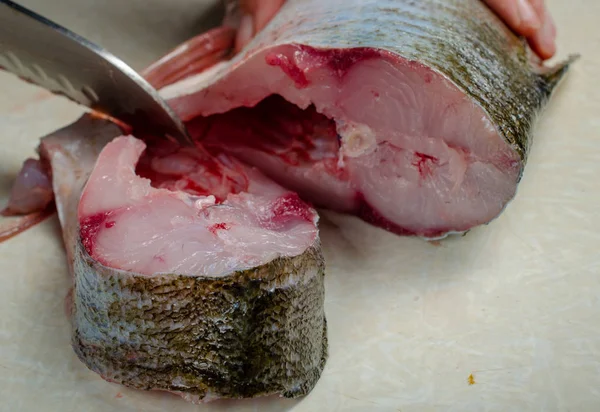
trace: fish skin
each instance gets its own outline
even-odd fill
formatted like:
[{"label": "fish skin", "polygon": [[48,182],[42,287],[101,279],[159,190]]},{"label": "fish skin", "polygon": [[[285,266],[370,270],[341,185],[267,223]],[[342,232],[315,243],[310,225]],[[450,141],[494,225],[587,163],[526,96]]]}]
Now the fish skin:
[{"label": "fish skin", "polygon": [[519,154],[525,163],[532,143],[532,129],[539,113],[578,55],[572,55],[565,61],[551,68],[541,66],[524,39],[515,35],[491,9],[480,0],[289,0],[275,17],[231,63],[234,66],[264,47],[287,44],[297,44],[319,49],[372,49],[398,56],[420,65],[425,65],[446,77],[478,103],[488,115],[501,134]]},{"label": "fish skin", "polygon": [[57,130],[42,138],[38,150],[41,160],[49,165],[51,171],[52,185],[65,248],[67,254],[69,270],[73,273],[73,255],[79,231],[79,225],[76,218],[80,196],[92,170],[96,159],[105,145],[122,133],[118,126],[105,119],[89,115],[84,115],[71,124]]},{"label": "fish skin", "polygon": [[292,398],[306,395],[316,384],[323,370],[328,354],[327,325],[324,308],[324,285],[325,265],[319,238],[301,255],[278,258],[260,266],[219,277],[161,274],[149,276],[107,267],[92,259],[82,245],[77,211],[82,192],[103,147],[123,132],[108,120],[85,115],[74,123],[44,137],[39,147],[40,157],[51,166],[53,187],[73,284],[72,301],[68,310],[72,323],[72,346],[79,359],[90,369],[109,381],[139,389],[169,391],[195,403],[221,398],[243,398],[277,394]]},{"label": "fish skin", "polygon": [[246,398],[276,394],[291,398],[306,395],[317,383],[327,359],[327,328],[324,310],[324,260],[318,242],[302,254],[289,258],[280,258],[259,267],[216,278],[168,274],[150,277],[108,268],[93,260],[78,242],[74,263],[76,277],[74,295],[72,344],[77,355],[86,366],[109,381],[144,390],[162,390],[176,393],[195,403],[214,398]]}]

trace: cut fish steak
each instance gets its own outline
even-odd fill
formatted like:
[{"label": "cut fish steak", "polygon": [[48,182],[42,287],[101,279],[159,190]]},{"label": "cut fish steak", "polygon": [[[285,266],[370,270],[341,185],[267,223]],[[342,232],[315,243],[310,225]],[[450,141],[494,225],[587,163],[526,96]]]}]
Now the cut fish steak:
[{"label": "cut fish steak", "polygon": [[276,394],[294,398],[308,393],[318,381],[327,357],[326,321],[324,311],[324,264],[317,228],[317,213],[294,193],[282,188],[253,168],[225,154],[213,155],[201,147],[185,148],[146,136],[144,141],[127,134],[108,121],[85,114],[80,120],[43,138],[39,150],[42,163],[48,166],[73,280],[70,308],[73,326],[72,345],[83,363],[107,380],[140,389],[171,391],[194,403],[219,398],[240,398]]},{"label": "cut fish steak", "polygon": [[[183,47],[153,65],[145,74],[191,128],[195,138],[210,147],[235,155],[319,207],[355,214],[370,222],[397,233],[436,238],[454,232],[462,232],[489,222],[500,214],[515,195],[530,149],[535,121],[573,59],[554,67],[544,67],[528,48],[526,42],[513,34],[480,0],[327,0],[288,0],[275,18],[240,54],[195,73],[192,69],[181,73],[180,59],[205,61],[197,49],[186,53]],[[206,37],[220,37],[217,30]]]}]

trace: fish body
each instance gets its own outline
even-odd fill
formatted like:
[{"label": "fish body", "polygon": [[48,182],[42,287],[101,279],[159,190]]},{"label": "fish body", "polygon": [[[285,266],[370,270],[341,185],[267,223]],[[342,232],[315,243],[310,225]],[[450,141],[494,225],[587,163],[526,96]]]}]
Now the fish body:
[{"label": "fish body", "polygon": [[[324,309],[324,261],[316,227],[316,212],[292,194],[249,168],[239,170],[233,160],[229,164],[223,155],[218,159],[200,149],[186,158],[177,145],[158,143],[148,150],[142,141],[126,134],[110,122],[87,115],[42,139],[39,150],[42,164],[48,165],[73,282],[68,308],[72,321],[72,345],[81,362],[106,380],[139,389],[169,391],[195,403],[222,398],[245,398],[275,394],[293,398],[308,393],[317,382],[327,359],[327,330]],[[212,181],[193,176],[196,168],[212,166]],[[188,179],[197,178],[193,189],[180,183]],[[227,183],[238,177],[236,194]],[[208,190],[222,197],[218,198],[201,190]]]},{"label": "fish body", "polygon": [[[555,67],[546,67],[532,54],[525,41],[513,34],[493,12],[479,0],[370,0],[291,0],[240,54],[197,72],[172,77],[170,82],[155,81],[164,96],[190,127],[197,141],[240,158],[319,207],[355,214],[372,223],[397,233],[436,238],[455,232],[462,232],[495,219],[514,197],[530,152],[535,122],[574,58]],[[163,80],[182,55],[165,58],[146,73],[150,81]],[[314,123],[324,127],[310,129]]]}]

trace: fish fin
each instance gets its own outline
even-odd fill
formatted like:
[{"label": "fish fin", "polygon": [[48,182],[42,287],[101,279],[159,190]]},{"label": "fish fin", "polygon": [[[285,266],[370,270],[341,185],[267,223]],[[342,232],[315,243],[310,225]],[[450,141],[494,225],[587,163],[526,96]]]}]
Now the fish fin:
[{"label": "fish fin", "polygon": [[568,71],[571,65],[581,57],[578,53],[571,55],[565,60],[553,66],[549,67],[542,67],[539,72],[539,74],[544,80],[551,91],[557,87]]},{"label": "fish fin", "polygon": [[570,55],[566,60],[552,66],[544,66],[543,64],[535,65],[534,71],[535,71],[538,77],[540,87],[543,91],[545,101],[549,100],[553,93],[565,76],[573,63],[580,58],[579,54]]},{"label": "fish fin", "polygon": [[155,89],[160,89],[192,75],[200,73],[216,64],[229,59],[234,47],[236,29],[226,26],[220,26],[200,34],[179,45],[157,61],[141,72],[144,77]]},{"label": "fish fin", "polygon": [[42,222],[53,215],[56,211],[54,203],[51,203],[48,207],[41,211],[37,211],[26,215],[13,217],[0,217],[0,243],[1,243],[25,231]]}]

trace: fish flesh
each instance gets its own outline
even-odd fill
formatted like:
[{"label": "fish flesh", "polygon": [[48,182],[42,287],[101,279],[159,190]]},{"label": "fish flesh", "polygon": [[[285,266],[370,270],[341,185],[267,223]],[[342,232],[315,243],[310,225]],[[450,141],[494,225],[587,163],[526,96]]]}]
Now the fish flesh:
[{"label": "fish flesh", "polygon": [[2,212],[3,216],[16,216],[27,215],[46,208],[53,201],[53,194],[50,179],[47,171],[38,159],[29,158],[24,162],[21,170],[13,186],[8,204]]},{"label": "fish flesh", "polygon": [[[241,53],[210,65],[189,63],[184,73],[181,62],[206,62],[205,56],[226,44],[227,29],[220,28],[201,36],[209,46],[205,51],[184,44],[152,66],[144,73],[186,123],[195,139],[214,150],[221,150],[259,168],[263,173],[320,208],[354,214],[371,223],[400,234],[437,238],[488,223],[502,212],[515,195],[531,148],[534,123],[576,56],[554,67],[545,67],[522,39],[517,36],[480,0],[288,0],[276,16]],[[236,24],[232,14],[226,27]]]},{"label": "fish flesh", "polygon": [[0,211],[0,243],[7,240],[16,235],[39,223],[49,217],[54,213],[52,188],[48,172],[42,163],[38,159],[29,158],[23,164],[22,168],[13,185],[10,195],[9,202],[4,209]]},{"label": "fish flesh", "polygon": [[[222,398],[242,398],[276,394],[292,398],[308,393],[318,381],[327,357],[327,331],[324,307],[324,262],[317,229],[318,214],[294,193],[274,183],[256,170],[225,154],[212,154],[201,147],[189,148],[147,136],[142,140],[125,133],[111,121],[86,114],[77,121],[43,138],[39,147],[41,163],[49,172],[73,283],[68,306],[72,322],[72,345],[81,362],[107,380],[138,389],[170,391],[193,403]],[[28,179],[20,179],[12,192],[23,193],[18,186]]]}]

